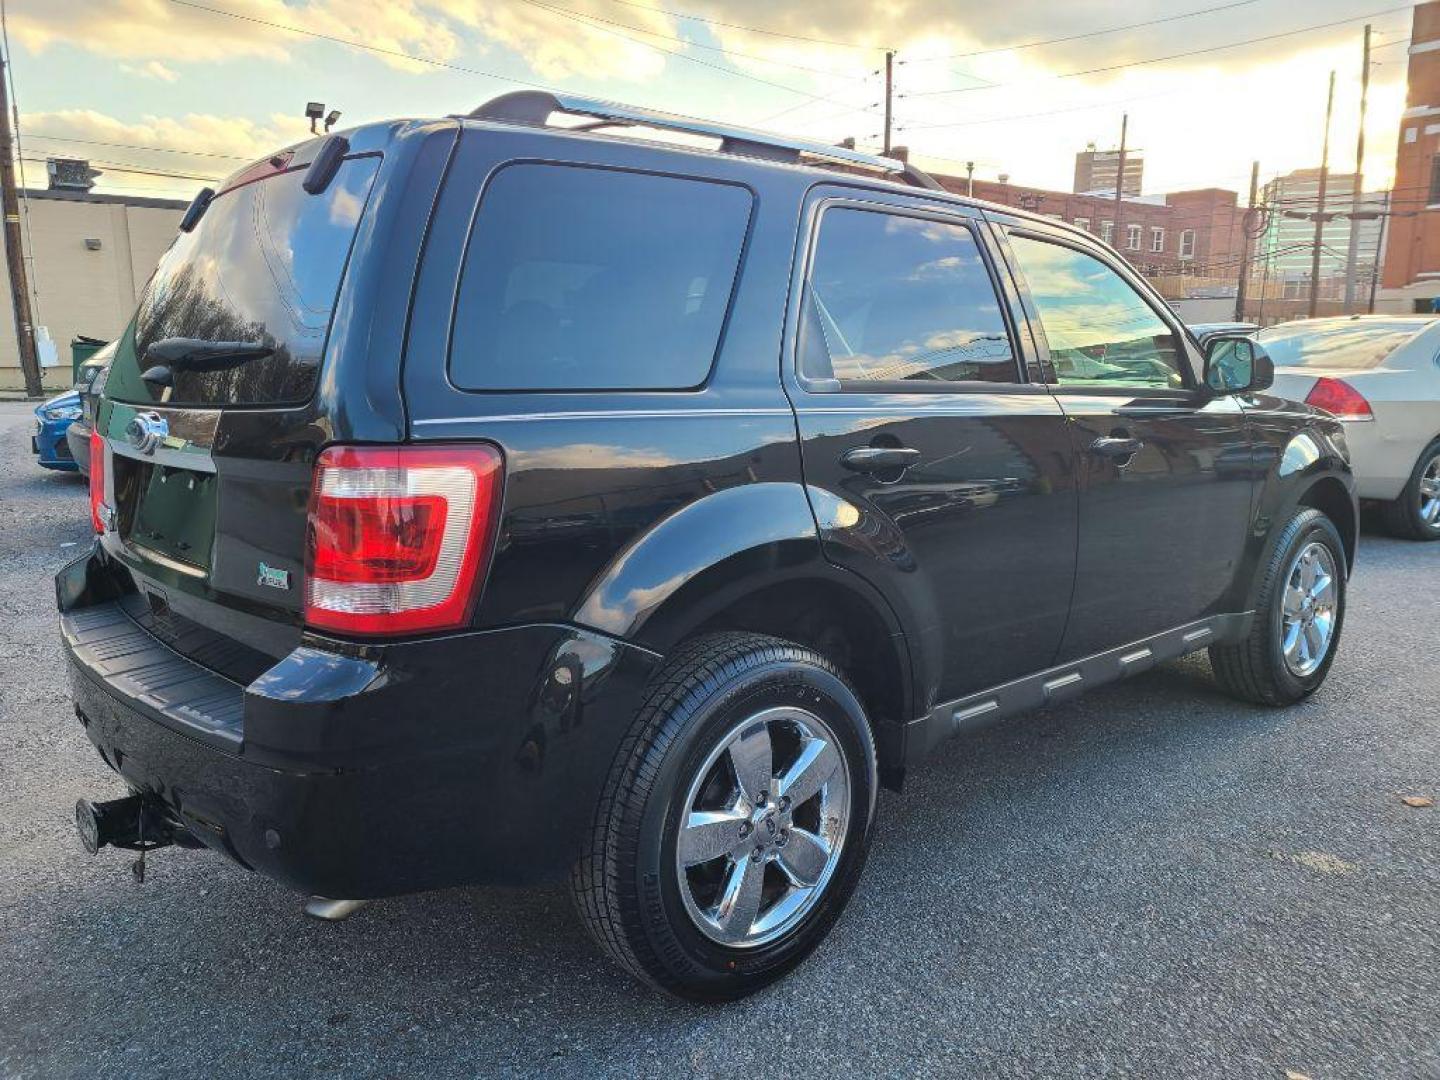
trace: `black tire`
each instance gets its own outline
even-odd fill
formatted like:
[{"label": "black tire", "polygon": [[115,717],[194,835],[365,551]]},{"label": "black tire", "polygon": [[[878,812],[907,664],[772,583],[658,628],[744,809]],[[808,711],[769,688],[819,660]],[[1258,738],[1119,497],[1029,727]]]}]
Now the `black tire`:
[{"label": "black tire", "polygon": [[[872,733],[860,700],[835,665],[807,648],[758,634],[727,632],[700,637],[681,647],[656,676],[610,770],[586,846],[572,873],[572,891],[583,922],[603,950],[638,979],[670,994],[696,1001],[729,1001],[753,993],[791,971],[821,942],[839,916],[864,866],[874,815],[878,773]],[[763,709],[797,706],[822,719],[841,745],[848,783],[849,824],[830,875],[801,920],[775,941],[741,948],[725,946],[707,937],[687,911],[676,861],[677,840],[690,786],[734,726]]]},{"label": "black tire", "polygon": [[1421,513],[1422,499],[1420,487],[1426,474],[1440,457],[1440,439],[1435,439],[1421,454],[1401,495],[1393,501],[1383,504],[1381,517],[1386,530],[1397,538],[1421,541],[1440,541],[1440,522],[1433,524],[1426,521]]},{"label": "black tire", "polygon": [[[1343,629],[1348,571],[1343,542],[1333,522],[1319,510],[1302,507],[1285,523],[1260,570],[1252,599],[1255,615],[1248,636],[1240,642],[1211,646],[1209,653],[1215,674],[1224,691],[1241,700],[1271,706],[1286,706],[1307,698],[1323,683],[1336,655]],[[1334,623],[1326,654],[1316,670],[1299,676],[1286,663],[1282,646],[1283,607],[1286,579],[1296,558],[1303,549],[1316,540],[1329,549],[1337,572]]]}]

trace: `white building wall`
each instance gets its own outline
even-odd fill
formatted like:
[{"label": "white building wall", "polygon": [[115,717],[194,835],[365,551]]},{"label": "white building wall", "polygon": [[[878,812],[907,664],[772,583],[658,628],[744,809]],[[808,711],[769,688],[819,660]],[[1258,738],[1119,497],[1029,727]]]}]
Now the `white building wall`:
[{"label": "white building wall", "polygon": [[[27,246],[33,287],[32,306],[37,326],[45,326],[58,346],[61,365],[43,371],[45,387],[59,389],[70,385],[70,340],[78,334],[106,340],[119,336],[133,314],[138,297],[160,257],[174,238],[185,205],[170,200],[132,199],[116,196],[65,197],[49,192],[29,193],[29,236],[24,235],[25,207],[22,202],[22,238]],[[0,390],[23,389],[12,305],[6,288],[0,298]],[[99,240],[99,250],[87,249],[86,240]]]}]

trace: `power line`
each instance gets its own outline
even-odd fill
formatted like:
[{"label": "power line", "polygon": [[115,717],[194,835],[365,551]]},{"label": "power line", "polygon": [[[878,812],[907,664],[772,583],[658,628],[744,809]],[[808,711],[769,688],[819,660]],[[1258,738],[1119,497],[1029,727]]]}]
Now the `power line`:
[{"label": "power line", "polygon": [[674,42],[693,48],[709,50],[725,55],[835,78],[857,80],[863,77],[790,62],[729,49],[723,46],[712,45],[651,30],[631,24],[530,0],[523,1],[532,5],[560,15],[625,29],[641,34]]},{"label": "power line", "polygon": [[871,45],[857,42],[849,42],[795,34],[729,22],[679,11],[656,8],[636,0],[612,0],[612,2],[651,12],[656,12],[674,17],[698,21],[709,25],[741,30],[751,33],[784,38],[817,44],[879,52],[886,51],[890,46]]},{"label": "power line", "polygon": [[[536,0],[522,0],[527,4],[577,22],[599,32],[606,33],[631,42],[722,73],[730,76],[744,79],[816,100],[831,100],[824,95],[817,94],[718,64],[630,36],[622,32],[591,21],[591,17],[565,9],[554,7]],[[187,0],[171,0],[178,3]]]},{"label": "power line", "polygon": [[1185,93],[1193,93],[1193,87],[1187,86],[1156,93],[1082,105],[1023,114],[1010,114],[935,123],[899,125],[898,131],[913,131],[981,125],[998,122],[1042,118],[1068,113],[1110,107]]},{"label": "power line", "polygon": [[[257,25],[263,26],[371,52],[457,72],[552,92],[556,89],[546,84],[393,49],[264,19],[199,3],[194,0],[168,0],[173,4]],[[597,30],[614,34],[641,45],[664,52],[735,77],[743,78],[817,100],[832,100],[826,97],[716,64],[650,43],[636,40],[618,32],[595,26]],[[562,15],[562,9],[550,9]]]},{"label": "power line", "polygon": [[554,93],[555,88],[542,83],[465,66],[350,39],[268,20],[198,3],[193,0],[169,0],[170,3],[248,23],[327,41],[353,48],[466,74],[508,82]]},{"label": "power line", "polygon": [[1174,15],[1065,36],[985,49],[947,54],[940,56],[900,61],[907,64],[969,58],[1004,52],[1017,51],[1068,42],[1181,20],[1250,5],[1260,0],[1235,0],[1230,3]]},{"label": "power line", "polygon": [[189,150],[145,144],[137,144],[95,140],[69,136],[49,135],[30,133],[27,137],[31,139],[39,139],[44,141],[135,150],[146,152],[158,152],[233,160],[247,162],[255,159],[254,157],[216,152]]},{"label": "power line", "polygon": [[[144,169],[119,163],[95,160],[90,163],[106,170],[130,174],[214,183],[220,181],[223,177],[182,173],[169,171]],[[22,156],[21,160],[43,165],[47,159]]]},{"label": "power line", "polygon": [[[1411,10],[1410,5],[1394,7],[1338,20],[1255,37],[1229,43],[1139,60],[1050,75],[1033,81],[1037,83],[1055,79],[1073,78],[1142,66],[1237,48],[1348,24],[1401,11]],[[904,96],[908,98],[929,97],[1026,84],[1030,81],[995,84],[991,87],[963,87],[912,93]]]}]

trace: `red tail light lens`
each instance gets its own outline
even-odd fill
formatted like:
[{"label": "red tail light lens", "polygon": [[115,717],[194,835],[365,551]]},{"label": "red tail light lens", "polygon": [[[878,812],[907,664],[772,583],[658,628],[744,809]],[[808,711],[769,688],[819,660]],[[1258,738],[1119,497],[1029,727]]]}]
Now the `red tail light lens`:
[{"label": "red tail light lens", "polygon": [[104,441],[98,432],[92,430],[89,442],[89,496],[92,527],[96,535],[104,532],[102,509],[105,499],[105,464]]},{"label": "red tail light lens", "polygon": [[471,615],[498,521],[503,471],[500,451],[487,445],[434,447],[330,447],[317,460],[311,493],[307,534],[305,622],[312,627],[360,636],[381,636],[451,629],[465,625]]},{"label": "red tail light lens", "polygon": [[1355,420],[1373,420],[1373,412],[1366,398],[1345,381],[1327,377],[1319,377],[1305,399],[1307,404],[1323,409],[1342,419]]}]

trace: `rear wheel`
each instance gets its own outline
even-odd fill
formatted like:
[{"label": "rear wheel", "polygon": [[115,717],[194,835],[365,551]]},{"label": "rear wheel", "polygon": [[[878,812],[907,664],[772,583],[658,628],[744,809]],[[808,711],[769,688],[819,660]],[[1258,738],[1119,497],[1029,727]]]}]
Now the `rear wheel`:
[{"label": "rear wheel", "polygon": [[834,665],[807,648],[754,634],[728,633],[704,637],[681,649],[657,677],[611,769],[586,849],[571,878],[580,915],[601,947],[635,976],[672,994],[699,1000],[727,1000],[747,995],[789,972],[823,939],[848,899],[864,862],[874,810],[877,772],[870,728],[858,699]]},{"label": "rear wheel", "polygon": [[1242,642],[1211,646],[1210,657],[1218,682],[1232,695],[1258,704],[1288,705],[1307,697],[1322,684],[1333,661],[1343,623],[1346,589],[1346,564],[1343,543],[1333,523],[1319,510],[1301,507],[1281,529],[1267,562],[1262,566],[1250,632]]},{"label": "rear wheel", "polygon": [[1440,439],[1436,439],[1423,451],[1404,489],[1398,499],[1384,505],[1383,519],[1387,529],[1392,535],[1404,539],[1428,541],[1440,540]]}]

